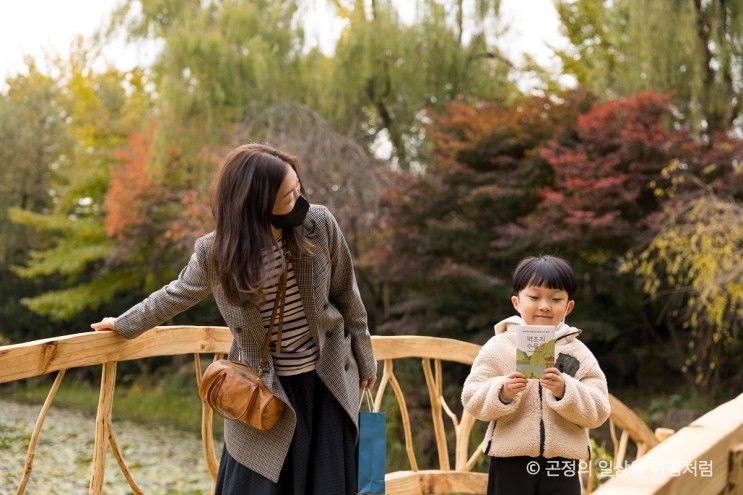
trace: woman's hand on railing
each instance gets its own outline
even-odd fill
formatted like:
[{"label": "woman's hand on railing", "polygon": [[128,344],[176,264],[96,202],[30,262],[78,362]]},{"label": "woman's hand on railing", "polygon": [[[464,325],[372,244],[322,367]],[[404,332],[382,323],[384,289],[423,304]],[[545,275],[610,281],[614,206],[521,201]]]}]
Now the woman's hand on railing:
[{"label": "woman's hand on railing", "polygon": [[105,317],[99,322],[91,324],[91,328],[95,331],[106,331],[111,330],[116,331],[115,324],[117,318],[109,317]]}]

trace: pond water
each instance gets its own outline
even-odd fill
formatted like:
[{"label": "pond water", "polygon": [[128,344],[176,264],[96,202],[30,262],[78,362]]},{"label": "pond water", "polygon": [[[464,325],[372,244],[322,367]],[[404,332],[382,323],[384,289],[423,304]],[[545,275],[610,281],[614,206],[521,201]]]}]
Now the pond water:
[{"label": "pond water", "polygon": [[[209,493],[211,480],[204,460],[199,436],[163,425],[155,426],[116,420],[114,414],[113,429],[124,459],[135,481],[145,493],[170,494],[194,494]],[[36,449],[31,477],[26,489],[26,494],[56,494],[63,495],[87,493],[90,478],[95,429],[95,414],[70,410],[52,406],[44,423]],[[0,399],[0,494],[15,494],[22,473],[30,437],[41,405],[31,405]],[[107,464],[103,492],[107,494],[127,494],[132,493],[108,446],[106,460]],[[222,452],[222,441],[214,442],[217,455]]]}]

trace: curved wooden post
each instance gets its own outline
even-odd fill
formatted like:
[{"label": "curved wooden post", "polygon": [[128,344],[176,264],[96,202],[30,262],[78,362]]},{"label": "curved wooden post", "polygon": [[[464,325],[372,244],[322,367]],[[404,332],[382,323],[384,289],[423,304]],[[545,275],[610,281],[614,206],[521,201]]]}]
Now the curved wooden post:
[{"label": "curved wooden post", "polygon": [[418,467],[412,443],[412,435],[409,414],[403,392],[394,374],[393,367],[393,359],[385,359],[382,380],[375,401],[375,410],[379,410],[379,406],[381,403],[382,394],[387,383],[391,385],[399,406],[403,425],[406,449],[410,465],[412,471],[418,471]]},{"label": "curved wooden post", "polygon": [[43,405],[38,417],[30,440],[22,477],[16,492],[17,495],[22,495],[25,491],[25,489],[31,474],[33,461],[35,454],[35,449],[42,426],[63,379],[67,370],[64,369],[59,371]]},{"label": "curved wooden post", "polygon": [[101,494],[105,473],[106,444],[108,439],[108,428],[111,420],[117,361],[103,362],[101,385],[96,420],[96,426],[94,450],[93,454],[91,479],[89,486],[89,495],[97,495]]},{"label": "curved wooden post", "polygon": [[389,376],[386,369],[386,363],[385,366],[382,377],[377,388],[377,392],[374,399],[374,411],[381,411],[381,405],[384,393],[389,382]]},{"label": "curved wooden post", "polygon": [[464,411],[459,425],[457,430],[456,445],[456,464],[455,469],[459,471],[471,471],[476,463],[483,454],[482,450],[485,444],[485,439],[480,443],[469,458],[467,457],[469,444],[469,439],[476,420],[470,413]]},{"label": "curved wooden post", "polygon": [[468,472],[472,471],[472,470],[479,459],[484,454],[483,450],[486,443],[484,439],[478,446],[467,461],[467,462],[463,471]]},{"label": "curved wooden post", "polygon": [[112,450],[114,456],[121,471],[135,495],[143,495],[144,493],[133,478],[124,460],[115,437],[110,419],[108,420],[107,427],[108,437]]},{"label": "curved wooden post", "polygon": [[629,434],[627,431],[623,431],[620,437],[619,445],[617,449],[616,448],[617,453],[615,456],[612,468],[613,475],[619,471],[625,467],[624,464],[627,451],[628,444],[629,438]]},{"label": "curved wooden post", "polygon": [[449,470],[450,466],[442,413],[442,407],[443,397],[442,388],[441,365],[440,360],[435,360],[435,378],[431,369],[430,359],[423,359],[422,364],[428,390],[433,424],[437,447],[439,462],[439,469],[444,470]]},{"label": "curved wooden post", "polygon": [[[218,460],[215,453],[213,437],[213,411],[206,401],[201,398],[202,408],[202,420],[201,424],[202,444],[202,449],[204,457],[212,482],[212,486],[211,493],[214,493],[216,488],[216,482],[218,471]],[[200,358],[200,354],[194,354],[197,391],[200,387],[203,374]],[[223,354],[218,353],[214,355],[213,362],[223,358]]]}]

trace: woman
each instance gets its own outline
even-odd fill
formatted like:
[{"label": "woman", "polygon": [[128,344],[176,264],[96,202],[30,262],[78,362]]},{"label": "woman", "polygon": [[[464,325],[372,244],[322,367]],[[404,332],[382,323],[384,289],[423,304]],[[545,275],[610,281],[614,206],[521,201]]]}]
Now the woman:
[{"label": "woman", "polygon": [[[222,164],[214,203],[215,231],[196,240],[194,253],[179,277],[116,318],[107,318],[91,325],[95,331],[112,330],[129,340],[177,315],[212,294],[234,339],[228,358],[245,361],[257,370],[263,342],[269,327],[273,328],[268,372],[263,377],[265,384],[290,406],[275,427],[263,432],[237,421],[225,420],[225,447],[221,457],[216,494],[246,493],[263,495],[306,494],[356,494],[355,448],[360,388],[372,388],[376,379],[376,362],[372,353],[366,313],[357,287],[348,246],[333,215],[324,206],[310,205],[302,195],[295,157],[263,145],[249,144],[232,150]],[[281,274],[287,269],[283,325],[271,325],[270,321]]]}]

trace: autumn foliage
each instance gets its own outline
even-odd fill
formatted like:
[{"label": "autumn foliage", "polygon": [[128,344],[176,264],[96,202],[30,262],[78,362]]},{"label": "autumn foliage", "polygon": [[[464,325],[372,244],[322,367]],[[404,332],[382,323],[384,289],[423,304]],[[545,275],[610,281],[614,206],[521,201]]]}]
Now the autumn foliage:
[{"label": "autumn foliage", "polygon": [[[443,114],[434,116],[429,131],[434,146],[434,161],[425,173],[415,176],[400,174],[392,177],[393,186],[386,194],[381,224],[387,237],[376,252],[380,274],[393,286],[391,299],[396,301],[381,331],[404,332],[421,322],[437,322],[425,332],[447,334],[489,333],[489,323],[511,314],[509,276],[518,259],[548,251],[570,258],[581,278],[581,293],[572,322],[590,333],[598,352],[613,350],[605,359],[617,382],[645,356],[632,339],[642,339],[642,326],[654,327],[660,335],[669,332],[668,319],[659,319],[653,302],[636,289],[643,284],[629,273],[617,271],[625,257],[638,252],[667,226],[660,222],[668,208],[703,194],[741,196],[740,171],[743,143],[728,136],[716,136],[712,142],[697,141],[682,127],[674,127],[669,95],[647,92],[629,98],[599,103],[589,95],[578,92],[553,97],[524,99],[509,105],[452,103]],[[685,356],[668,354],[666,359],[680,369]]]},{"label": "autumn foliage", "polygon": [[523,221],[526,228],[548,234],[550,240],[556,244],[568,242],[585,246],[601,241],[605,244],[620,242],[624,249],[636,233],[642,230],[641,224],[648,213],[657,209],[659,203],[649,184],[660,179],[660,171],[677,152],[683,136],[667,128],[664,124],[670,97],[647,92],[630,99],[612,101],[596,106],[579,117],[572,139],[563,142],[552,140],[540,150],[540,155],[549,165],[554,175],[554,181],[540,190],[540,204],[533,214]]},{"label": "autumn foliage", "polygon": [[112,172],[110,184],[105,200],[106,213],[105,222],[106,234],[111,237],[121,239],[136,232],[138,228],[148,223],[149,219],[148,209],[155,193],[155,187],[149,175],[155,126],[151,124],[140,131],[134,131],[130,134],[127,146],[116,151],[115,157],[121,165]]}]

